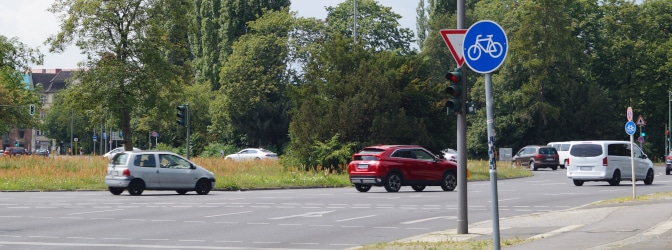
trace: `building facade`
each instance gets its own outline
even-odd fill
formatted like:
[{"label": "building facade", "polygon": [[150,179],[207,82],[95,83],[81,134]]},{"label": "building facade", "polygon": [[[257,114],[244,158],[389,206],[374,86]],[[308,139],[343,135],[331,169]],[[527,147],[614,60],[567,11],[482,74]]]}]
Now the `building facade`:
[{"label": "building facade", "polygon": [[[24,82],[27,88],[36,89],[41,89],[41,96],[42,108],[35,111],[35,115],[39,115],[40,121],[46,119],[46,112],[54,102],[55,94],[66,87],[66,80],[72,77],[74,70],[66,69],[33,69],[32,71],[24,75]],[[47,149],[51,150],[57,145],[41,131],[33,128],[15,128],[3,136],[2,141],[2,148],[16,146],[23,147],[33,152],[39,149]]]}]

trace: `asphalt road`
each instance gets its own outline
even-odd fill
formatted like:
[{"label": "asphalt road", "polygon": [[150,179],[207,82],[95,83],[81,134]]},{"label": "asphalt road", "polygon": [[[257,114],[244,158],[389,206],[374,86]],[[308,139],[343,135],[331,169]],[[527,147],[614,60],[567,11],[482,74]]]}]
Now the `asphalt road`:
[{"label": "asphalt road", "polygon": [[[129,196],[126,192],[120,196],[100,191],[74,192],[0,192],[0,249],[124,249],[128,248],[207,249],[342,249],[380,242],[386,242],[456,227],[458,192],[442,192],[440,187],[428,187],[424,192],[415,192],[409,187],[403,187],[399,193],[388,193],[381,187],[374,187],[367,193],[361,193],[352,188],[295,189],[234,192],[215,191],[205,196],[192,194],[180,195],[170,191],[147,191],[141,196]],[[536,171],[534,177],[497,181],[499,218],[545,211],[562,210],[605,199],[632,195],[632,184],[626,181],[615,187],[606,183],[588,182],[581,187],[575,187],[562,169]],[[492,191],[490,182],[469,182],[468,187],[468,224],[492,219]],[[653,185],[645,185],[639,181],[636,186],[637,195],[670,190],[672,176],[664,176],[664,168],[657,167]]]}]

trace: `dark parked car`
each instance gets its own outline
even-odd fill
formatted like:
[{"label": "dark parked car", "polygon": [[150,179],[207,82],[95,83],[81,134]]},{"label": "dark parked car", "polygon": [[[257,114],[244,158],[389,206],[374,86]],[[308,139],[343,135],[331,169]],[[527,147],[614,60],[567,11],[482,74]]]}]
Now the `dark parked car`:
[{"label": "dark parked car", "polygon": [[522,148],[518,152],[512,159],[512,167],[518,167],[525,166],[530,168],[531,170],[535,171],[539,168],[550,168],[553,170],[557,170],[559,163],[559,157],[558,153],[554,147],[550,146],[529,145]]},{"label": "dark parked car", "polygon": [[49,150],[45,149],[41,149],[37,150],[35,154],[41,156],[48,156],[49,154]]},{"label": "dark parked car", "polygon": [[670,173],[672,170],[672,151],[670,151],[667,156],[666,159],[666,172],[665,170],[666,175],[670,175]]},{"label": "dark parked car", "polygon": [[5,149],[4,154],[6,156],[7,156],[26,155],[28,155],[27,154],[26,150],[22,147],[9,147]]},{"label": "dark parked car", "polygon": [[348,166],[348,171],[351,182],[359,192],[368,192],[372,186],[384,186],[388,192],[398,192],[402,186],[410,186],[417,192],[424,190],[426,186],[441,186],[444,191],[453,191],[457,184],[457,168],[456,163],[445,159],[441,159],[424,148],[419,146],[407,145],[381,145],[367,147],[352,156],[352,160]]}]

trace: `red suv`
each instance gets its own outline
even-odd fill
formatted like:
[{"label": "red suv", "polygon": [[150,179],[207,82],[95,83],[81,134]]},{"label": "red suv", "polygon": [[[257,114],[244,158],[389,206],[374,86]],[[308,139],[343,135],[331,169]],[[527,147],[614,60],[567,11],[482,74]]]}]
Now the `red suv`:
[{"label": "red suv", "polygon": [[427,186],[441,186],[444,191],[453,191],[457,184],[457,168],[456,163],[445,159],[441,159],[424,148],[419,146],[407,145],[381,145],[377,146],[370,146],[363,149],[358,153],[354,154],[351,161],[348,166],[348,170],[350,181],[354,184],[356,189],[361,192],[366,192],[370,190],[372,186],[384,186],[388,192],[398,192],[402,186],[411,186],[415,191],[420,192]]}]

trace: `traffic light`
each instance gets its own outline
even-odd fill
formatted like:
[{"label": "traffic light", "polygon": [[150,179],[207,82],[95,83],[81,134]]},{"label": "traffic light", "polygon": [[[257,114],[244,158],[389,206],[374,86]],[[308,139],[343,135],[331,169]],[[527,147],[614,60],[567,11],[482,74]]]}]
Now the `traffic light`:
[{"label": "traffic light", "polygon": [[30,115],[34,115],[35,113],[35,106],[34,104],[30,104],[29,108],[30,112],[29,111]]},{"label": "traffic light", "polygon": [[641,137],[645,137],[646,136],[646,132],[644,130],[644,126],[641,126],[640,129],[640,135]]},{"label": "traffic light", "polygon": [[461,68],[456,68],[451,72],[447,73],[445,77],[451,85],[447,87],[446,92],[451,95],[450,99],[446,103],[447,108],[455,112],[460,112],[462,104],[462,72]]},{"label": "traffic light", "polygon": [[186,105],[184,104],[177,106],[177,111],[178,109],[177,117],[179,118],[176,123],[182,126],[186,126],[186,111],[187,113]]}]

